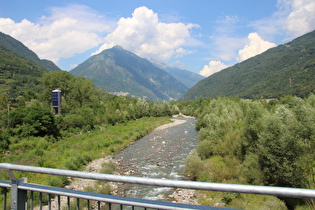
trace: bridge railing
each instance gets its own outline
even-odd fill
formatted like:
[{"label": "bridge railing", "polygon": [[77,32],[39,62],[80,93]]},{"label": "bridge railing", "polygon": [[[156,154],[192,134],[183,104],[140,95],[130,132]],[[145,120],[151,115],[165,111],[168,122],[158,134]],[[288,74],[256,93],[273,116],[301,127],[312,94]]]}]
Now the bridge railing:
[{"label": "bridge railing", "polygon": [[[33,192],[39,192],[41,197],[43,193],[48,194],[48,209],[52,209],[51,199],[53,194],[57,196],[57,209],[61,209],[60,196],[66,196],[68,201],[66,206],[70,209],[70,198],[76,198],[76,208],[80,210],[80,199],[86,200],[88,206],[90,206],[90,201],[96,201],[98,209],[100,209],[100,202],[106,203],[108,209],[111,209],[111,204],[119,204],[121,210],[125,205],[131,208],[138,207],[154,209],[211,209],[211,207],[205,206],[192,205],[141,199],[131,198],[93,193],[53,187],[27,183],[26,179],[17,180],[13,172],[14,171],[18,171],[63,176],[67,177],[88,179],[113,182],[129,183],[134,184],[155,186],[201,190],[227,192],[251,194],[270,195],[282,197],[289,197],[311,199],[315,199],[315,190],[309,189],[279,187],[261,186],[230,184],[212,183],[188,181],[159,179],[128,176],[95,173],[57,169],[30,166],[18,165],[7,163],[0,163],[0,169],[7,171],[11,180],[12,181],[0,181],[0,187],[6,188],[11,188],[11,209],[33,209],[34,205]],[[4,193],[4,208],[6,205],[6,193]],[[40,198],[39,204],[41,210],[42,206],[41,198]]]}]

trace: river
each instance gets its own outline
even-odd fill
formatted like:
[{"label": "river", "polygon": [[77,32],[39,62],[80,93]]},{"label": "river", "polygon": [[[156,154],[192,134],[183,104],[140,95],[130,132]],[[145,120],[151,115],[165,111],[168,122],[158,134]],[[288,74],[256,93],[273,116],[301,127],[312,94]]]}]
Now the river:
[{"label": "river", "polygon": [[[173,117],[174,123],[162,126],[145,136],[127,148],[116,154],[114,158],[119,164],[119,168],[118,170],[124,174],[133,176],[166,179],[182,179],[184,166],[184,161],[189,153],[197,146],[198,136],[195,126],[196,120],[192,118],[179,118]],[[119,189],[124,191],[123,194],[128,197],[141,198],[155,200],[162,200],[175,190],[171,188],[167,188],[144,186],[129,184],[125,184]]]}]

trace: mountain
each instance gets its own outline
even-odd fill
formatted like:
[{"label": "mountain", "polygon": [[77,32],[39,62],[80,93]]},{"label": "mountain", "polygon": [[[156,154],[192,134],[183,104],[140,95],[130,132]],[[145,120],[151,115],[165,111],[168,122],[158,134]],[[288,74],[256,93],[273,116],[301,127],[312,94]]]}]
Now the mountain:
[{"label": "mountain", "polygon": [[253,99],[264,98],[278,98],[287,95],[295,95],[301,97],[305,97],[311,92],[315,90],[315,30],[298,38],[286,44],[272,48],[261,54],[246,60],[233,66],[214,74],[198,83],[184,94],[181,100],[194,100],[201,97],[234,96]]},{"label": "mountain", "polygon": [[132,96],[144,98],[151,101],[157,101],[161,100],[168,101],[178,99],[188,88],[169,74],[157,67],[147,60],[140,57],[126,50],[119,46],[115,46],[89,58],[72,70],[70,72],[76,76],[83,76],[87,79],[92,81],[97,86],[111,93]]},{"label": "mountain", "polygon": [[193,87],[196,83],[205,78],[205,77],[199,74],[186,70],[174,67],[170,67],[160,62],[154,60],[150,60],[150,62],[157,66],[159,68],[165,71],[175,78],[176,79],[181,82],[188,88],[189,88]]},{"label": "mountain", "polygon": [[32,51],[19,41],[10,36],[0,32],[0,50],[3,50],[11,53],[21,58],[27,59],[32,61],[49,71],[52,71],[59,70],[61,69],[57,66],[51,61],[45,59],[41,59]]},{"label": "mountain", "polygon": [[55,70],[60,70],[53,62],[46,60],[40,60],[36,54],[25,46],[20,42],[10,36],[0,32],[0,93],[5,92],[11,97],[14,98],[21,95],[24,95],[30,90],[34,92],[40,92],[39,82],[38,80],[44,72]]}]

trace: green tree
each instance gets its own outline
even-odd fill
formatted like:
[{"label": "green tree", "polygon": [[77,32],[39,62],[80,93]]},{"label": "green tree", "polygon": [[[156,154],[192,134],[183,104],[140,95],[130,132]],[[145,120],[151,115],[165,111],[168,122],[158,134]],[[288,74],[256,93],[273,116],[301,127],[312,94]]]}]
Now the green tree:
[{"label": "green tree", "polygon": [[273,115],[263,116],[262,122],[263,124],[263,130],[259,134],[259,142],[258,149],[259,163],[263,173],[264,180],[266,184],[271,185],[287,187],[305,187],[305,176],[303,172],[303,162],[301,161],[304,154],[306,148],[304,143],[301,139],[296,137],[281,120],[278,116]]},{"label": "green tree", "polygon": [[[70,73],[65,71],[53,71],[55,72],[44,73],[40,81],[43,86],[43,90],[41,95],[40,96],[41,100],[46,102],[47,106],[50,106],[51,102],[51,95],[53,90],[59,88],[62,92],[62,97],[67,101],[68,96],[69,94],[72,90],[72,85],[74,82],[75,77]],[[65,111],[64,108],[63,111]]]},{"label": "green tree", "polygon": [[33,107],[19,108],[14,110],[10,112],[10,120],[14,129],[14,132],[22,136],[41,136],[52,135],[56,137],[60,134],[59,133],[54,120],[54,117],[49,108],[38,106],[31,106]]}]

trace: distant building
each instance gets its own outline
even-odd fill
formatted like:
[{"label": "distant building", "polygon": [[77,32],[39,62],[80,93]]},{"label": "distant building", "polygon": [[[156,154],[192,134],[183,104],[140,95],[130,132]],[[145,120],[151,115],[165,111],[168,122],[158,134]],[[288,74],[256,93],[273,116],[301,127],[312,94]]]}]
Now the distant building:
[{"label": "distant building", "polygon": [[55,112],[55,115],[61,115],[61,90],[57,89],[56,89],[52,91],[52,106]]}]

